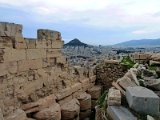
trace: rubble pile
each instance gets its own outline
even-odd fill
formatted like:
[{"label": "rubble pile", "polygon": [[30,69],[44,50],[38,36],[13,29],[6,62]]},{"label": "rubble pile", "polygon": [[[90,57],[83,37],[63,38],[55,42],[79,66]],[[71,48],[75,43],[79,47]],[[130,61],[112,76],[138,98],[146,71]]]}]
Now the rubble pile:
[{"label": "rubble pile", "polygon": [[106,104],[107,110],[106,109],[107,114],[106,116],[111,119],[116,120],[137,120],[141,119],[146,120],[159,120],[160,118],[160,99],[159,97],[160,83],[159,81],[160,79],[155,71],[153,70],[148,69],[148,66],[140,64],[135,64],[134,68],[130,68],[126,74],[121,78],[120,78],[112,83],[112,87],[109,90],[108,94],[105,99],[106,100]]},{"label": "rubble pile", "polygon": [[111,86],[113,81],[115,81],[123,76],[124,76],[125,72],[126,74],[127,69],[123,65],[119,64],[119,62],[115,60],[105,60],[105,61],[99,64],[96,68],[96,74],[97,80],[97,84],[99,84],[105,87],[105,89],[111,88],[109,87]]}]

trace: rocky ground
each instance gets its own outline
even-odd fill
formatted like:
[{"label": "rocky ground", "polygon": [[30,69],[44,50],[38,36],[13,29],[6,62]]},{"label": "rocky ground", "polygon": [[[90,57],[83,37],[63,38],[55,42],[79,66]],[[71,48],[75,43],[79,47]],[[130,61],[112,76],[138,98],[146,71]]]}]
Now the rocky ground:
[{"label": "rocky ground", "polygon": [[[101,117],[97,117],[97,119],[95,120],[106,120],[110,119],[115,120],[159,120],[160,118],[160,110],[159,112],[160,104],[159,92],[160,90],[160,82],[159,73],[154,70],[150,70],[147,66],[140,64],[135,64],[133,68],[129,69],[124,76],[117,80],[112,82],[112,87],[111,85],[104,101],[104,106],[100,108],[98,109],[102,109],[104,107],[104,112],[99,113]],[[105,118],[104,115],[103,115],[105,112]]]}]

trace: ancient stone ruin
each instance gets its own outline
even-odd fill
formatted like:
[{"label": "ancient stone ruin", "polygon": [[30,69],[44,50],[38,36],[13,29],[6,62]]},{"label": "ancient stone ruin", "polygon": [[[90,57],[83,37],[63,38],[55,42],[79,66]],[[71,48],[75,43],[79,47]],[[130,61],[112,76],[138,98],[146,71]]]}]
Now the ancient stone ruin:
[{"label": "ancient stone ruin", "polygon": [[91,113],[91,107],[95,108],[94,105],[90,103],[95,101],[101,94],[101,86],[95,86],[96,77],[93,73],[93,70],[88,68],[76,66],[69,66],[65,57],[60,50],[63,46],[63,41],[60,32],[52,30],[42,29],[37,30],[37,38],[24,38],[22,34],[22,25],[11,23],[0,22],[0,26],[0,120],[62,120],[77,120],[87,118]]},{"label": "ancient stone ruin", "polygon": [[[160,54],[158,53],[152,55],[148,54],[133,54],[129,56],[134,62],[138,62],[133,67],[129,69],[124,64],[120,64],[120,62],[115,60],[105,60],[98,64],[82,66],[70,66],[65,56],[62,52],[62,48],[64,43],[61,36],[61,33],[57,31],[45,29],[41,29],[37,30],[37,38],[24,38],[22,34],[22,25],[4,22],[0,22],[0,120],[91,120],[93,114],[95,120],[150,120],[160,120],[160,103],[159,99],[160,93]],[[150,68],[156,68],[156,70],[150,70]],[[146,118],[142,118],[144,114]]]}]

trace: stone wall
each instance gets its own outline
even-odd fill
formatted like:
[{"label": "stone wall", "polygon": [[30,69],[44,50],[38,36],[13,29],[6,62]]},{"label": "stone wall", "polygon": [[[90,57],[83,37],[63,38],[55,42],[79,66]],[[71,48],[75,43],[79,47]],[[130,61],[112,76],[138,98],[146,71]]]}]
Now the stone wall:
[{"label": "stone wall", "polygon": [[[56,31],[43,29],[39,29],[37,33],[37,39],[29,38],[24,38],[22,34],[22,25],[11,23],[0,23],[0,106],[2,113],[0,113],[6,120],[25,120],[28,118],[24,116],[26,115],[31,118],[35,118],[38,120],[43,118],[44,120],[51,119],[57,115],[56,120],[61,119],[61,113],[55,115],[55,110],[60,111],[59,106],[65,106],[64,104],[73,100],[86,91],[94,86],[96,77],[95,76],[92,69],[84,68],[76,66],[74,67],[69,67],[65,58],[61,51],[63,44],[60,32]],[[47,101],[54,99],[51,103]],[[48,116],[44,116],[46,111]],[[76,104],[78,102],[72,102]]]},{"label": "stone wall", "polygon": [[110,88],[112,86],[112,82],[115,81],[116,81],[124,75],[127,71],[127,70],[124,65],[123,67],[121,64],[120,65],[118,61],[112,60],[106,60],[104,61],[97,66],[95,71],[96,75],[96,80],[97,84],[103,85],[105,88],[106,89]]}]

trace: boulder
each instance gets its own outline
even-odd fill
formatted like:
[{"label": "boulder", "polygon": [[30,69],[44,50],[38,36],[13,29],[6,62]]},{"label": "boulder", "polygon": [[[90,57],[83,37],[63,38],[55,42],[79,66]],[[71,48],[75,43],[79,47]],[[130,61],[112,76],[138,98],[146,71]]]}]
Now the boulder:
[{"label": "boulder", "polygon": [[110,118],[112,118],[114,120],[137,120],[137,119],[127,108],[120,106],[108,106],[107,111],[108,114]]},{"label": "boulder", "polygon": [[48,108],[44,108],[44,109],[40,111],[35,114],[34,113],[34,118],[37,120],[61,120],[61,112],[60,105],[56,103],[52,105]]},{"label": "boulder", "polygon": [[60,119],[65,120],[72,120],[78,117],[79,116],[80,108],[80,104],[78,100],[77,99],[73,99],[67,103],[63,104],[61,107],[61,112],[62,118]]},{"label": "boulder", "polygon": [[126,97],[130,108],[131,108],[137,112],[144,114],[157,115],[159,112],[159,108],[160,100],[158,96],[152,91],[146,88],[139,86],[135,86],[137,87],[127,87],[126,92]]}]

